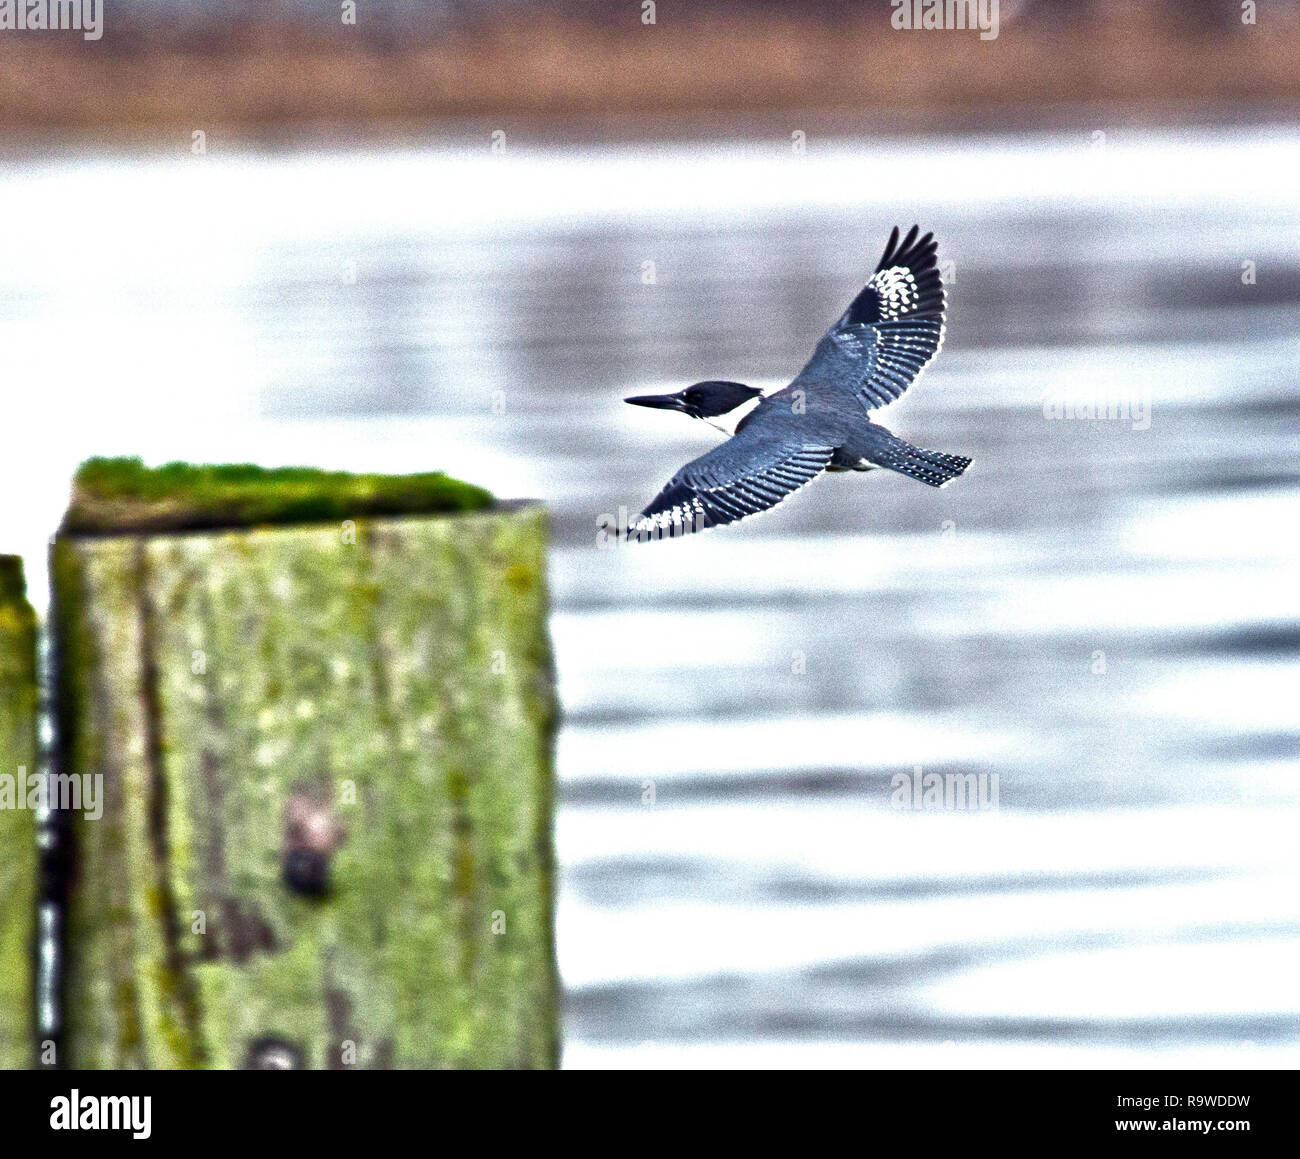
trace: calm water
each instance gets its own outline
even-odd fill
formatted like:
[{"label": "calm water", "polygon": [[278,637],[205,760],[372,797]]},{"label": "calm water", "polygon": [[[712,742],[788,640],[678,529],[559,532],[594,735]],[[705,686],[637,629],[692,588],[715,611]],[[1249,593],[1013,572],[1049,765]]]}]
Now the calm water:
[{"label": "calm water", "polygon": [[[506,495],[541,495],[554,510],[553,627],[567,722],[560,743],[561,964],[566,983],[568,1065],[1300,1065],[1300,782],[1297,419],[1300,415],[1300,133],[1257,129],[1244,133],[1067,135],[814,141],[801,157],[781,141],[487,150],[485,138],[367,150],[78,155],[0,164],[0,214],[30,225],[0,239],[0,366],[7,389],[0,548],[39,559],[76,461],[89,452],[454,471]],[[645,503],[678,466],[720,437],[688,419],[624,406],[621,397],[720,376],[774,386],[789,379],[874,265],[890,225],[936,230],[951,284],[950,333],[938,362],[881,420],[910,441],[975,457],[967,476],[941,492],[883,473],[825,478],[768,515],[684,542],[601,550],[597,518]],[[915,772],[997,777],[997,809],[898,809],[892,785]],[[1121,418],[1064,417],[1097,404]]]}]

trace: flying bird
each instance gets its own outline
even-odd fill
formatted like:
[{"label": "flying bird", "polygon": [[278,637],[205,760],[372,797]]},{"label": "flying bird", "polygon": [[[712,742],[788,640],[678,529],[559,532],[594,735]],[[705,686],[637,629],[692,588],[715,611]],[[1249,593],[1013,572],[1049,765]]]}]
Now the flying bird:
[{"label": "flying bird", "polygon": [[[969,457],[917,448],[871,420],[869,411],[898,399],[938,352],[944,333],[945,295],[935,256],[938,247],[930,232],[919,238],[915,224],[901,242],[895,226],[874,275],[818,344],[810,360],[788,386],[765,397],[760,389],[737,382],[713,380],[696,383],[675,394],[628,397],[633,405],[674,410],[718,426],[732,437],[680,469],[627,530],[628,538],[644,539],[678,535],[733,522],[772,507],[824,471],[889,469],[939,488],[965,472]],[[734,433],[714,421],[725,416],[734,422]]]}]

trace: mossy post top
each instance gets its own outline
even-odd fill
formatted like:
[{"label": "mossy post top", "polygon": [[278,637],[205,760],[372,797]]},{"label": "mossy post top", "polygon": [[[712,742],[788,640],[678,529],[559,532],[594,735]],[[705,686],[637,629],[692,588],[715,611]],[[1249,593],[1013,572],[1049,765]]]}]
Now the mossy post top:
[{"label": "mossy post top", "polygon": [[[404,475],[359,474],[302,467],[266,468],[250,464],[202,465],[174,462],[151,469],[138,458],[91,458],[74,475],[71,502],[59,532],[64,535],[112,535],[233,529],[264,525],[299,525],[359,518],[445,514],[481,511],[497,506],[492,493],[439,472]],[[0,584],[7,582],[7,571],[0,563]]]},{"label": "mossy post top", "polygon": [[26,587],[22,560],[19,556],[0,554],[0,604],[22,603],[26,597]]}]

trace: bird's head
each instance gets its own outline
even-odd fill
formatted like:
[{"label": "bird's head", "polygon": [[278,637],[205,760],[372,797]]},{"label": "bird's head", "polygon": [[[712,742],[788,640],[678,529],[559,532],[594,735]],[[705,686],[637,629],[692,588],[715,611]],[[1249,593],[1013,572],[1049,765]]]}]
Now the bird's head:
[{"label": "bird's head", "polygon": [[676,410],[695,418],[706,419],[725,414],[762,394],[762,389],[736,382],[710,380],[694,384],[675,394],[636,396],[625,399],[627,403],[660,409]]}]

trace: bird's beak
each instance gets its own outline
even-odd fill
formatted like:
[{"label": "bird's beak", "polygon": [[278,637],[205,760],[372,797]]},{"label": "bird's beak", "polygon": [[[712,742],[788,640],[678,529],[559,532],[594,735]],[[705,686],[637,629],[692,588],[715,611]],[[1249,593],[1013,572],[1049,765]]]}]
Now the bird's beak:
[{"label": "bird's beak", "polygon": [[628,397],[624,401],[630,404],[658,409],[669,409],[681,411],[685,411],[685,405],[681,398],[674,394],[654,395]]}]

